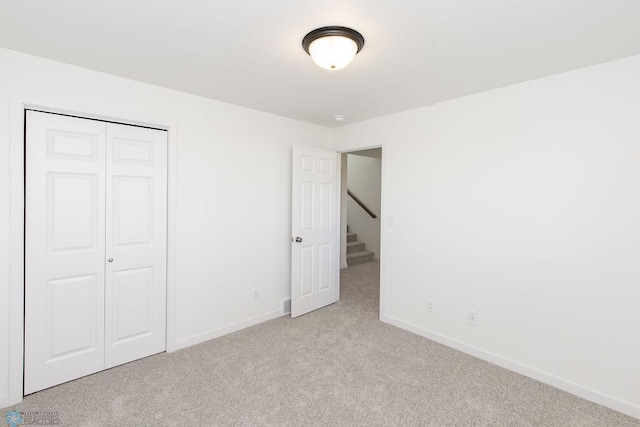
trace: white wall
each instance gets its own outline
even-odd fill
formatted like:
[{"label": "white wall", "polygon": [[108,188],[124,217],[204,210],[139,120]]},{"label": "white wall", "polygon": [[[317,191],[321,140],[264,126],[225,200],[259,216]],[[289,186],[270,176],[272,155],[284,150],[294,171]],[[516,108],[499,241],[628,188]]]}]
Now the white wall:
[{"label": "white wall", "polygon": [[[640,107],[640,55],[629,58],[343,127],[337,132],[335,149],[343,150],[382,144],[384,153],[382,274],[383,320],[436,339],[628,413],[640,418]],[[479,327],[467,326],[467,310],[479,311]],[[434,299],[435,313],[426,312],[426,299]],[[394,228],[385,221],[394,218]]]},{"label": "white wall", "polygon": [[[56,101],[175,121],[177,142],[177,338],[179,347],[189,345],[243,325],[248,321],[258,321],[280,314],[282,299],[290,296],[290,278],[291,146],[295,144],[324,147],[329,139],[330,131],[321,127],[112,76],[6,50],[0,48],[0,201],[0,353],[0,406],[5,403],[8,387],[8,332],[9,204],[9,126],[10,94],[19,94]],[[252,301],[253,287],[260,288],[260,300]]]},{"label": "white wall", "polygon": [[375,252],[374,258],[379,261],[380,249],[380,220],[381,196],[381,157],[373,157],[354,154],[347,154],[347,185],[350,191],[357,197],[371,210],[379,216],[377,218],[373,218],[349,196],[347,200],[347,220],[350,230],[358,234],[358,240],[366,243],[366,249]]}]

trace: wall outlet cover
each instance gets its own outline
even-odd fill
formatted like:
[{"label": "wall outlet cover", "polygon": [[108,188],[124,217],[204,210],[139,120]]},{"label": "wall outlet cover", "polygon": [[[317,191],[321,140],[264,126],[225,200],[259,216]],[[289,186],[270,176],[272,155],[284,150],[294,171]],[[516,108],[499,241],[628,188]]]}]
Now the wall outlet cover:
[{"label": "wall outlet cover", "polygon": [[427,312],[432,313],[434,312],[434,301],[431,299],[427,299],[426,306],[426,308]]},{"label": "wall outlet cover", "polygon": [[478,312],[473,311],[469,311],[468,314],[468,324],[474,326],[478,326],[479,319],[479,315]]}]

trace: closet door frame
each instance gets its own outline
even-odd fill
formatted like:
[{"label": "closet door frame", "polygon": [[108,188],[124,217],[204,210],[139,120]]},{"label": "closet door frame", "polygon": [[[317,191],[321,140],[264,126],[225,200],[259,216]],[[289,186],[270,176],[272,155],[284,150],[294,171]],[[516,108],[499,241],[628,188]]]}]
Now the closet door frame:
[{"label": "closet door frame", "polygon": [[90,107],[20,95],[12,95],[10,101],[10,228],[9,248],[10,250],[8,310],[9,316],[9,396],[0,396],[0,407],[10,406],[21,402],[24,395],[24,305],[25,259],[24,255],[25,205],[25,127],[27,110],[32,110],[137,126],[166,130],[168,139],[167,168],[167,284],[166,337],[166,352],[170,353],[178,349],[176,341],[176,232],[177,228],[176,213],[176,191],[177,185],[176,176],[177,166],[176,155],[177,147],[175,135],[176,124],[175,120],[150,117],[138,114],[97,107]]}]

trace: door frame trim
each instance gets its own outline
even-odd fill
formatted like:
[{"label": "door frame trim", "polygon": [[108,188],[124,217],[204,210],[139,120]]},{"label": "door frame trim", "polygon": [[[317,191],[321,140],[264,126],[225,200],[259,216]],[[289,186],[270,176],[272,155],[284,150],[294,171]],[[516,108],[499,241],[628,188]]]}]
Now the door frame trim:
[{"label": "door frame trim", "polygon": [[25,110],[29,109],[52,113],[63,114],[104,121],[162,129],[168,132],[167,189],[167,299],[166,352],[177,351],[176,338],[176,259],[177,205],[176,201],[177,179],[177,155],[176,121],[171,119],[144,116],[140,114],[69,103],[21,95],[11,95],[10,100],[10,121],[9,125],[10,143],[10,227],[9,247],[10,251],[9,268],[9,339],[8,406],[22,402],[24,386],[23,378],[24,362],[24,275],[25,261],[24,257],[25,197],[24,175],[25,171]]}]

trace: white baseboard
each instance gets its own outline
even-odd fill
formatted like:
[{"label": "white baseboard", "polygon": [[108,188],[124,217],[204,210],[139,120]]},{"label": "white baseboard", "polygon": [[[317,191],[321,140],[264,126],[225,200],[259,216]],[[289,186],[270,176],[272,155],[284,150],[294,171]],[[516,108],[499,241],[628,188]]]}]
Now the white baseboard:
[{"label": "white baseboard", "polygon": [[585,399],[633,417],[640,419],[640,406],[607,395],[531,367],[469,345],[448,337],[431,331],[388,315],[381,315],[381,321],[424,337],[444,345],[479,358],[491,363],[552,386]]},{"label": "white baseboard", "polygon": [[[8,394],[2,394],[4,395],[0,395],[0,408],[5,408],[11,406],[9,402],[9,398]],[[1,416],[4,417],[4,415]]]},{"label": "white baseboard", "polygon": [[229,334],[254,325],[286,315],[280,310],[278,310],[248,319],[220,328],[205,332],[183,339],[176,341],[175,350],[177,350],[192,346],[221,336]]}]

